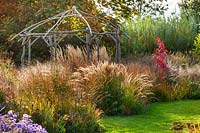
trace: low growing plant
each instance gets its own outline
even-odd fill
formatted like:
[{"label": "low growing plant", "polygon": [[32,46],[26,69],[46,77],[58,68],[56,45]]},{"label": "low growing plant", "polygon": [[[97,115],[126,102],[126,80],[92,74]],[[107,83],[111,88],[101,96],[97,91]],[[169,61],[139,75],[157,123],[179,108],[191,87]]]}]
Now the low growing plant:
[{"label": "low growing plant", "polygon": [[18,119],[18,115],[11,110],[6,114],[4,115],[0,115],[0,131],[3,132],[10,132],[25,133],[23,132],[28,133],[38,132],[41,133],[48,133],[42,126],[35,123],[33,123],[33,122],[30,118],[32,117],[26,114],[23,114],[23,115],[22,119]]},{"label": "low growing plant", "polygon": [[193,46],[194,46],[193,50],[195,58],[196,57],[199,61],[200,59],[200,34],[197,34],[199,35],[195,38]]}]

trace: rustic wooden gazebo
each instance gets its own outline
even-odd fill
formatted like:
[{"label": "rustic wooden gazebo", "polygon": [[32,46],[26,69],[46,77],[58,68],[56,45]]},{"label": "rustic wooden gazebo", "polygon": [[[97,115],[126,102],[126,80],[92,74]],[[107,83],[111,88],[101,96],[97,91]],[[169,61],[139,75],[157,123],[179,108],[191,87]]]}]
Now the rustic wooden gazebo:
[{"label": "rustic wooden gazebo", "polygon": [[[62,12],[54,16],[34,24],[26,28],[17,34],[12,38],[12,40],[18,37],[19,37],[19,41],[21,41],[23,50],[21,57],[21,62],[23,65],[25,61],[25,57],[26,49],[28,49],[28,63],[31,63],[31,48],[34,43],[38,40],[41,39],[50,47],[57,47],[62,40],[68,36],[74,36],[76,37],[85,44],[86,44],[87,56],[87,60],[90,60],[91,52],[91,46],[92,44],[96,44],[97,46],[98,60],[100,60],[100,53],[99,49],[100,41],[103,36],[108,36],[113,40],[114,40],[116,48],[115,58],[116,62],[119,62],[121,58],[120,38],[120,34],[121,34],[117,26],[105,19],[100,18],[88,13],[82,11],[77,9],[73,5],[72,9]],[[58,28],[65,19],[69,18],[70,17],[75,17],[80,19],[86,26],[86,28],[84,29],[65,31],[58,31]],[[88,22],[87,19],[96,19],[104,25],[101,31],[94,31],[91,26]],[[53,21],[51,20],[55,21],[54,25],[44,32],[40,33],[35,31],[38,27],[46,25],[48,22]],[[80,37],[80,33],[85,36],[84,37],[84,38]],[[109,28],[109,31],[104,29]]]}]

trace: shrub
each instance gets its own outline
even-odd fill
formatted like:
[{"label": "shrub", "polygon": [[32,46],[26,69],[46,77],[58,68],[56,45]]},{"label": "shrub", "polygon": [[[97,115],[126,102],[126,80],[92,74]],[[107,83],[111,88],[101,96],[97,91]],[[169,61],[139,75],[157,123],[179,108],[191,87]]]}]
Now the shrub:
[{"label": "shrub", "polygon": [[198,58],[199,61],[200,59],[199,55],[200,57],[200,34],[198,34],[198,35],[194,41],[193,47],[194,46],[193,50],[194,54],[195,57]]},{"label": "shrub", "polygon": [[158,75],[160,80],[162,80],[162,79],[168,71],[169,68],[168,68],[166,60],[166,56],[168,51],[165,47],[164,43],[159,39],[161,38],[157,38],[157,41],[158,47],[155,51],[155,54],[153,55],[153,59],[156,65]]},{"label": "shrub", "polygon": [[200,99],[200,82],[196,81],[192,81],[188,83],[188,84],[189,89],[188,98],[193,99]]}]

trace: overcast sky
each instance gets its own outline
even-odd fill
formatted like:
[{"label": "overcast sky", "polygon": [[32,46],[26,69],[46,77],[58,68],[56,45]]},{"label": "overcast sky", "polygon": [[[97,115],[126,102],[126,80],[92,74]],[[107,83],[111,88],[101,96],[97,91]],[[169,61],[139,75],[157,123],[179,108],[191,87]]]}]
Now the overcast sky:
[{"label": "overcast sky", "polygon": [[181,0],[168,0],[169,8],[167,12],[166,11],[166,15],[170,15],[172,12],[176,11],[177,14],[181,13],[180,12],[180,10],[178,4],[179,2],[180,4]]}]

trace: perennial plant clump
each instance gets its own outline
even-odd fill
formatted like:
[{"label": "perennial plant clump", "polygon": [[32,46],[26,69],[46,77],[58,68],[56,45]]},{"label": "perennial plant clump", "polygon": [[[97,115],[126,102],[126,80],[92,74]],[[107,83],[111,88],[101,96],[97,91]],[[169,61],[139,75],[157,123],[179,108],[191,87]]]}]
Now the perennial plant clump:
[{"label": "perennial plant clump", "polygon": [[21,120],[18,120],[18,114],[14,113],[11,109],[7,114],[3,115],[0,115],[0,132],[12,132],[25,133],[23,132],[28,133],[48,133],[41,125],[33,123],[33,122],[30,118],[32,117],[26,114],[23,114],[23,116]]},{"label": "perennial plant clump", "polygon": [[153,59],[156,65],[158,72],[159,78],[162,79],[164,75],[169,69],[168,64],[167,66],[166,58],[168,51],[165,47],[164,43],[158,36],[157,41],[158,47],[155,51],[154,56],[153,54]]}]

